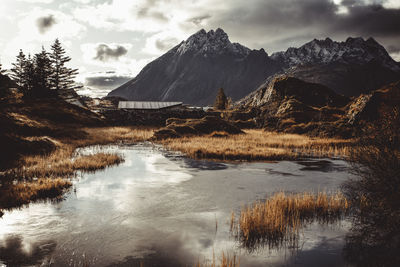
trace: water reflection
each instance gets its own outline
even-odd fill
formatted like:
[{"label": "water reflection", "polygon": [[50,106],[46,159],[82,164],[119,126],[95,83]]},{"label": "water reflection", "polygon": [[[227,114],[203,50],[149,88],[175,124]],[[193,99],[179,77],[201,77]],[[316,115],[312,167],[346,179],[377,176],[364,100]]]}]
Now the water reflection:
[{"label": "water reflection", "polygon": [[[265,266],[266,264],[279,266],[286,263],[287,258],[284,251],[275,251],[266,249],[253,254],[241,251],[235,239],[230,236],[229,218],[232,211],[276,191],[317,191],[321,190],[334,191],[343,181],[348,179],[349,173],[334,169],[330,172],[315,171],[307,173],[300,170],[303,166],[293,162],[228,164],[224,163],[189,160],[179,156],[165,155],[165,152],[148,145],[107,147],[107,151],[123,153],[126,161],[118,166],[94,173],[80,175],[74,185],[75,191],[67,195],[65,201],[57,203],[36,203],[20,210],[6,211],[0,222],[0,240],[5,248],[5,240],[11,235],[21,237],[23,248],[25,243],[35,244],[39,247],[48,240],[57,240],[57,245],[47,250],[48,255],[36,260],[42,263],[53,262],[54,266],[72,266],[85,263],[94,266],[134,266],[143,262],[153,266],[186,266],[198,260],[211,259],[214,250],[217,258],[221,251],[241,253],[241,266]],[[301,247],[302,251],[311,250],[317,247],[324,237],[335,236],[339,239],[345,237],[341,229],[323,229],[317,226],[304,230],[304,243]],[[93,153],[96,148],[89,148],[79,153]],[[334,163],[346,166],[341,160]],[[296,175],[285,175],[290,172]]]},{"label": "water reflection", "polygon": [[348,167],[341,164],[336,164],[329,160],[304,160],[302,161],[295,161],[299,164],[303,166],[305,166],[300,169],[302,171],[318,171],[322,172],[343,171],[348,171]]},{"label": "water reflection", "polygon": [[46,262],[48,257],[53,253],[57,245],[55,241],[48,241],[37,243],[25,243],[20,235],[9,235],[4,240],[0,240],[0,264],[2,263],[8,266],[30,266]]}]

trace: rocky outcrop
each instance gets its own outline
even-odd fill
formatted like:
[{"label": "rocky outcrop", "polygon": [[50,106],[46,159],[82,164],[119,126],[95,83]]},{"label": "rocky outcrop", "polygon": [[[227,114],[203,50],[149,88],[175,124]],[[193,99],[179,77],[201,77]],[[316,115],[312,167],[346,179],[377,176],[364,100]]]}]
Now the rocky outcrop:
[{"label": "rocky outcrop", "polygon": [[185,119],[171,118],[166,121],[166,127],[159,130],[154,133],[154,138],[157,139],[175,138],[184,136],[201,135],[211,134],[215,132],[221,132],[225,134],[237,134],[244,133],[240,129],[230,122],[225,120],[218,116],[206,116],[200,119]]},{"label": "rocky outcrop", "polygon": [[379,123],[386,119],[391,113],[395,112],[400,113],[400,81],[389,84],[385,86],[366,95],[361,95],[353,100],[349,106],[347,113],[348,122],[354,125],[365,123]]},{"label": "rocky outcrop", "polygon": [[345,112],[350,99],[344,96],[336,94],[333,90],[325,86],[313,83],[306,82],[293,77],[279,76],[271,79],[267,82],[255,92],[240,103],[243,109],[257,110],[256,120],[259,127],[263,127],[267,129],[293,133],[306,133],[314,135],[322,135],[326,136],[339,135],[350,135],[349,130],[346,124]]}]

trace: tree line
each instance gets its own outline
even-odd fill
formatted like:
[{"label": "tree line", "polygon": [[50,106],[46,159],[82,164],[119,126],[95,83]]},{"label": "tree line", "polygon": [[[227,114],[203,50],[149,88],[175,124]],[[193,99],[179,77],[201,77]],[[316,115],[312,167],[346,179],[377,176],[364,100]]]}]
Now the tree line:
[{"label": "tree line", "polygon": [[72,59],[68,55],[67,57],[65,50],[57,38],[51,47],[51,52],[47,52],[42,46],[42,51],[31,57],[30,53],[27,57],[21,49],[12,68],[10,77],[14,80],[18,88],[25,96],[32,97],[42,97],[51,96],[53,92],[57,92],[62,89],[77,89],[74,80],[79,71],[68,67],[64,65]]}]

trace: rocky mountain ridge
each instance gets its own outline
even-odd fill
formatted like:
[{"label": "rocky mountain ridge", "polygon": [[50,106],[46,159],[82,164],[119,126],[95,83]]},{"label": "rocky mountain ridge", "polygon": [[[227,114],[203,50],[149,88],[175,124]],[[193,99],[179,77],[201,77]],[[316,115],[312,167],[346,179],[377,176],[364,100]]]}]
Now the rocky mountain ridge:
[{"label": "rocky mountain ridge", "polygon": [[209,105],[213,103],[218,89],[223,87],[227,95],[236,101],[255,91],[277,75],[292,76],[308,82],[322,84],[332,89],[337,93],[349,96],[357,96],[363,93],[367,93],[386,84],[400,79],[400,65],[390,57],[385,48],[372,38],[365,40],[361,38],[349,38],[343,42],[337,42],[330,39],[311,41],[298,48],[290,48],[283,52],[278,52],[269,56],[263,49],[257,50],[252,50],[237,43],[232,43],[227,34],[221,29],[207,31],[201,30],[170,50],[165,54],[147,65],[135,78],[109,93],[109,96],[116,96],[123,97],[129,100],[148,101],[180,101],[194,105]]},{"label": "rocky mountain ridge", "polygon": [[129,100],[146,101],[181,101],[187,104],[198,105],[208,105],[213,103],[218,89],[223,87],[226,94],[234,100],[238,100],[250,93],[261,84],[264,79],[279,70],[279,66],[272,60],[268,56],[263,49],[259,50],[251,50],[237,43],[231,43],[226,33],[220,29],[208,31],[201,30],[170,50],[165,54],[148,64],[135,78],[109,93],[108,96],[116,96],[123,97]]}]

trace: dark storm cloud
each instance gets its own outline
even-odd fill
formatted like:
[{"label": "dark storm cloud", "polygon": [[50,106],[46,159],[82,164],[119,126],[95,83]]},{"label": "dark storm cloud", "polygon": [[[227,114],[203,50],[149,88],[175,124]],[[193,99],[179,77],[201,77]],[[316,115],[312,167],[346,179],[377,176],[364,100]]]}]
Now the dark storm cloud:
[{"label": "dark storm cloud", "polygon": [[117,75],[114,73],[106,73],[103,75],[96,76],[90,77],[86,77],[86,80],[85,85],[90,86],[88,87],[107,88],[115,88],[125,83],[133,78],[134,77],[126,76],[121,76]]},{"label": "dark storm cloud", "polygon": [[269,50],[281,50],[289,46],[297,46],[310,39],[330,37],[334,39],[345,39],[350,36],[373,37],[386,46],[400,44],[400,9],[387,8],[383,7],[383,1],[374,1],[374,4],[369,4],[361,0],[344,0],[341,5],[337,5],[331,0],[306,0],[302,1],[294,0],[255,0],[250,6],[243,1],[239,1],[230,9],[220,14],[214,15],[207,20],[207,27],[211,28],[222,27],[231,35],[232,39],[258,47],[263,47]]},{"label": "dark storm cloud", "polygon": [[367,6],[357,6],[349,7],[349,14],[337,17],[334,29],[346,32],[346,31],[350,29],[355,32],[357,32],[361,35],[393,37],[400,37],[400,9],[387,9],[380,5],[369,5]]},{"label": "dark storm cloud", "polygon": [[36,20],[36,24],[38,28],[40,33],[43,34],[47,32],[53,25],[57,23],[57,22],[53,15],[47,15],[49,16],[40,17]]},{"label": "dark storm cloud", "polygon": [[102,61],[117,60],[122,56],[126,55],[128,51],[125,47],[121,45],[117,45],[117,46],[113,48],[106,44],[99,44],[96,48],[96,55],[94,59]]}]

